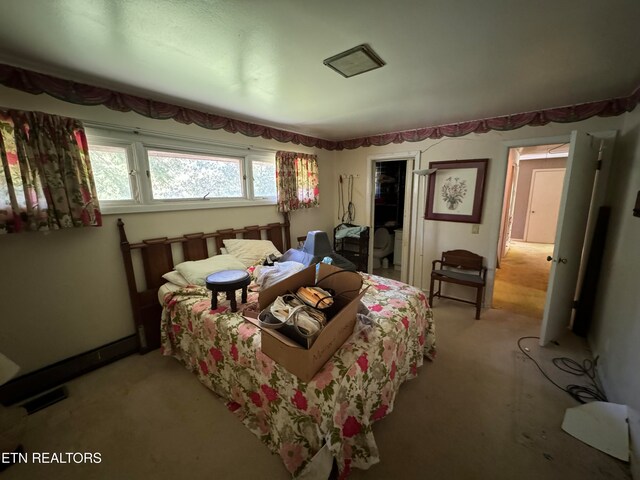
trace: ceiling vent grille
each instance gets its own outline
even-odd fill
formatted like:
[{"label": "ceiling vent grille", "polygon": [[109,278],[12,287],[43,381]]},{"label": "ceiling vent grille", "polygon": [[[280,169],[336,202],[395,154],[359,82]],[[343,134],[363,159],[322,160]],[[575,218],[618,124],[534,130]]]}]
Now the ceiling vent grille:
[{"label": "ceiling vent grille", "polygon": [[347,78],[379,68],[386,64],[367,44],[362,44],[326,59],[323,62],[325,65]]}]

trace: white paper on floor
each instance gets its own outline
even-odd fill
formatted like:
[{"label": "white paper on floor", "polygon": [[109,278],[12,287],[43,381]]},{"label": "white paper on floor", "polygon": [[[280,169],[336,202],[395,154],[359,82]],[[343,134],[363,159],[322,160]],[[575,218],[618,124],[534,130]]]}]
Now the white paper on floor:
[{"label": "white paper on floor", "polygon": [[596,401],[572,408],[567,409],[562,425],[562,429],[571,435],[585,443],[623,461],[629,461],[628,406],[613,403]]}]

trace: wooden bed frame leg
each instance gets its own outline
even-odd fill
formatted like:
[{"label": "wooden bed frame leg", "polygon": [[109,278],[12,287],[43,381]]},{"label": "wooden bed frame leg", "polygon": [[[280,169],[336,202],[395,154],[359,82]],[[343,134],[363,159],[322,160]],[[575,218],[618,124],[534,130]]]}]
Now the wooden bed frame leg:
[{"label": "wooden bed frame leg", "polygon": [[284,220],[284,224],[285,240],[284,238],[285,246],[286,250],[287,250],[291,248],[290,227],[290,222],[289,213],[287,212],[282,212],[282,213]]}]

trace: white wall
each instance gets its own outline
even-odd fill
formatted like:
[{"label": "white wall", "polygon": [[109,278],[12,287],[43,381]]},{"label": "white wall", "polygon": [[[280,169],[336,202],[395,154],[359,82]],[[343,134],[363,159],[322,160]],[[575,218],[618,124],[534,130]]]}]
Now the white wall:
[{"label": "white wall", "polygon": [[[21,365],[23,374],[130,335],[134,331],[116,225],[117,217],[123,217],[129,240],[135,242],[147,238],[197,232],[211,232],[219,229],[282,221],[275,206],[249,207],[116,215],[105,215],[103,227],[52,232],[48,234],[32,233],[0,236],[0,351]],[[83,107],[62,102],[43,95],[35,96],[0,86],[0,107],[42,111],[98,122],[128,126],[228,143],[318,154],[321,194],[321,208],[293,212],[291,216],[293,239],[314,229],[330,231],[333,227],[333,203],[335,184],[333,180],[333,164],[335,153],[219,131],[211,131],[192,125],[183,125],[171,120],[150,120],[133,113],[114,112],[103,107]]]},{"label": "white wall", "polygon": [[[448,138],[380,147],[370,147],[349,151],[338,152],[336,158],[340,171],[359,175],[355,182],[353,196],[357,214],[356,223],[368,224],[366,209],[367,157],[377,155],[414,150],[421,150],[421,168],[427,168],[430,161],[438,161],[489,158],[482,217],[479,234],[471,234],[472,225],[464,223],[422,220],[425,204],[426,182],[423,176],[416,184],[419,188],[419,199],[416,206],[419,214],[419,229],[424,237],[424,248],[420,248],[420,235],[418,235],[417,248],[413,259],[416,272],[424,271],[424,281],[416,285],[428,290],[432,259],[439,258],[441,251],[458,248],[470,250],[485,257],[487,262],[489,287],[485,295],[485,304],[489,306],[495,269],[496,250],[500,224],[507,159],[506,142],[539,138],[546,142],[550,137],[566,136],[567,142],[571,131],[577,129],[594,132],[621,129],[624,117],[609,118],[593,118],[585,121],[568,124],[552,124],[542,127],[525,127],[514,131],[473,134],[458,138]],[[461,288],[452,292],[472,299],[474,290]],[[337,219],[337,205],[334,209],[334,219]]]},{"label": "white wall", "polygon": [[[633,409],[630,423],[633,445],[637,460],[640,460],[640,300],[638,285],[640,270],[640,218],[632,216],[632,212],[637,193],[640,189],[640,108],[627,115],[615,151],[615,160],[609,191],[609,203],[613,207],[607,236],[606,249],[599,282],[593,324],[590,334],[590,342],[595,355],[599,355],[598,371],[610,401],[625,404]],[[640,466],[635,464],[634,478],[640,478]]]}]

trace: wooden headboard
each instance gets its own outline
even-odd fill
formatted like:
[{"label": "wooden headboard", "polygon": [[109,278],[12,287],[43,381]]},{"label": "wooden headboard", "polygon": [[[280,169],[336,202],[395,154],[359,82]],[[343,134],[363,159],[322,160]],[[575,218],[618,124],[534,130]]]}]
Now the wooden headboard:
[{"label": "wooden headboard", "polygon": [[[129,243],[122,219],[117,222],[120,238],[120,246],[123,258],[135,326],[138,337],[140,353],[145,353],[160,347],[160,322],[162,309],[158,301],[158,288],[166,282],[161,276],[174,269],[173,248],[181,249],[183,261],[204,259],[219,253],[225,239],[239,238],[250,239],[269,239],[279,251],[284,252],[291,247],[289,218],[287,213],[283,213],[284,219],[282,223],[272,223],[262,226],[254,225],[236,229],[224,229],[211,233],[193,233],[171,238],[163,237],[143,240],[138,243]],[[134,266],[135,254],[140,256],[145,279],[137,279]],[[210,255],[208,245],[210,241],[214,246],[214,252]],[[138,280],[145,285],[138,289]]]}]

